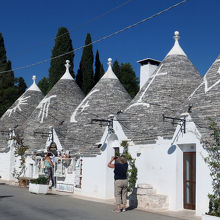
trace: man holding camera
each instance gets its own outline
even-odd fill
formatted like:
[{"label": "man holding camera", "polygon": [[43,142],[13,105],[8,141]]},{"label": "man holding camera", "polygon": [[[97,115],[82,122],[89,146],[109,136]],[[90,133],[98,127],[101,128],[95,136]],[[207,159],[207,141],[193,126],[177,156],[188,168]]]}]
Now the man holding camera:
[{"label": "man holding camera", "polygon": [[[116,203],[117,207],[113,211],[118,213],[121,212],[121,208],[120,205],[123,204],[122,211],[122,212],[126,211],[126,207],[127,199],[126,200],[127,194],[128,182],[127,177],[127,173],[128,165],[125,157],[121,156],[117,156],[119,157],[112,157],[112,158],[108,164],[108,167],[113,168],[114,168],[114,177],[115,181],[114,183],[115,191],[115,195]],[[115,162],[113,165],[112,162],[115,161]]]}]

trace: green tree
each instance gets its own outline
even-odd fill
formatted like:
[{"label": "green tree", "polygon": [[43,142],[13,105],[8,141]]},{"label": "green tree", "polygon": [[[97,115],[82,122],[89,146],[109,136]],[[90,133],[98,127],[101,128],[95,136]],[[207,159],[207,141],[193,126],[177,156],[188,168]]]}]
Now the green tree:
[{"label": "green tree", "polygon": [[27,87],[23,78],[22,77],[15,79],[13,71],[9,71],[13,68],[11,68],[11,63],[8,59],[7,61],[6,51],[2,34],[0,32],[0,118],[4,113],[16,100],[20,95],[24,93],[24,92]]},{"label": "green tree", "polygon": [[103,66],[100,61],[99,55],[99,51],[97,49],[95,60],[95,68],[94,81],[94,85],[97,83],[104,74],[104,70]]},{"label": "green tree", "polygon": [[[77,80],[76,81],[80,87],[81,87],[85,94],[88,94],[91,89],[92,89],[93,85],[93,76],[94,78],[93,63],[94,59],[93,52],[93,48],[91,42],[91,35],[88,33],[86,37],[85,44],[85,46],[83,50],[78,73],[82,75],[77,76]],[[89,46],[86,46],[87,45]]]},{"label": "green tree", "polygon": [[82,89],[83,81],[83,79],[82,66],[81,61],[79,67],[79,68],[77,72],[76,78],[76,82],[81,89]]},{"label": "green tree", "polygon": [[112,69],[115,74],[118,78],[119,80],[120,78],[120,66],[117,60],[115,60],[113,64]]},{"label": "green tree", "polygon": [[207,155],[204,159],[206,163],[207,163],[210,170],[210,175],[212,179],[212,194],[208,194],[209,200],[209,210],[207,214],[215,216],[220,217],[220,166],[220,128],[216,125],[218,124],[210,119],[210,124],[209,128],[210,132],[210,137],[205,140],[202,140],[203,146],[206,151],[207,151]]},{"label": "green tree", "polygon": [[15,79],[16,86],[18,90],[18,94],[17,94],[19,98],[23,93],[24,93],[27,88],[27,86],[23,78],[21,77]]},{"label": "green tree", "polygon": [[[71,67],[70,68],[70,74],[75,78],[73,70],[73,61],[74,55],[73,50],[72,41],[69,34],[68,30],[64,27],[60,27],[58,30],[55,41],[55,44],[52,51],[50,66],[49,71],[49,89],[51,89],[54,85],[61,77],[65,71],[65,66],[66,60],[69,60],[70,62]],[[65,55],[55,59],[52,59],[55,57],[65,53],[69,53]]]},{"label": "green tree", "polygon": [[105,71],[103,65],[104,64],[101,64],[100,71],[101,78],[105,73]]},{"label": "green tree", "polygon": [[113,68],[112,66],[113,71],[116,75],[124,87],[130,95],[132,98],[136,95],[139,90],[139,81],[130,63],[121,63],[120,66],[117,60],[113,63]]},{"label": "green tree", "polygon": [[11,86],[13,86],[14,82],[14,75],[13,71],[8,72],[3,72],[5,71],[11,70],[11,62],[9,61],[7,61],[6,51],[4,43],[4,39],[2,35],[2,33],[0,33],[0,72],[2,72],[4,73],[0,73],[0,89],[5,89]]},{"label": "green tree", "polygon": [[46,95],[49,91],[49,81],[47,77],[43,77],[38,83],[38,87],[40,88],[44,95]]}]

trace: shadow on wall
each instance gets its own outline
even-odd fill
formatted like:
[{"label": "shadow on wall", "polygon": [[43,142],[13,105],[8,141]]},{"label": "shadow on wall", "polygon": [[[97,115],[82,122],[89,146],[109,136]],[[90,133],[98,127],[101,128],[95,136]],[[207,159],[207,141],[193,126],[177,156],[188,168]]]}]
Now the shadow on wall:
[{"label": "shadow on wall", "polygon": [[128,202],[129,200],[129,205],[128,210],[134,209],[138,207],[137,192],[137,188],[135,188],[131,191],[133,192],[129,192],[127,198]]}]

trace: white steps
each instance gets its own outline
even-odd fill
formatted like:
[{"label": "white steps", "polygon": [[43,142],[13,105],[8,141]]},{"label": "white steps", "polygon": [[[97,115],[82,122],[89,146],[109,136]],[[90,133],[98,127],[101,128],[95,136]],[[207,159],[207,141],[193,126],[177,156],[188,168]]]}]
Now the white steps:
[{"label": "white steps", "polygon": [[156,194],[156,190],[149,184],[138,184],[137,191],[138,208],[147,209],[161,210],[165,210],[168,209],[169,205],[168,200],[168,196],[159,194]]}]

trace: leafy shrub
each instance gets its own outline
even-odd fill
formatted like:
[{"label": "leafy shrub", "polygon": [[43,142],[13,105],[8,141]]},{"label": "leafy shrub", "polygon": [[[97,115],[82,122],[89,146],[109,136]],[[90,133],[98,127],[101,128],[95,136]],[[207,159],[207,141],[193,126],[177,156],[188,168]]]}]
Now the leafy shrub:
[{"label": "leafy shrub", "polygon": [[127,170],[128,182],[128,191],[130,192],[135,187],[137,179],[137,171],[138,171],[135,164],[135,159],[133,159],[131,155],[128,151],[128,145],[127,141],[122,141],[121,145],[124,149],[123,151],[123,155],[126,159],[128,163],[129,167],[128,172]]},{"label": "leafy shrub", "polygon": [[39,177],[39,178],[31,180],[31,183],[34,184],[41,184],[45,185],[48,184],[48,179],[45,177]]},{"label": "leafy shrub", "polygon": [[205,159],[205,161],[208,165],[211,172],[210,171],[210,175],[212,178],[212,182],[213,194],[208,194],[209,200],[209,212],[205,214],[216,216],[220,218],[220,130],[215,122],[212,122],[209,127],[211,134],[212,140],[209,140],[203,141],[204,145],[204,147],[208,153],[208,155]]}]

